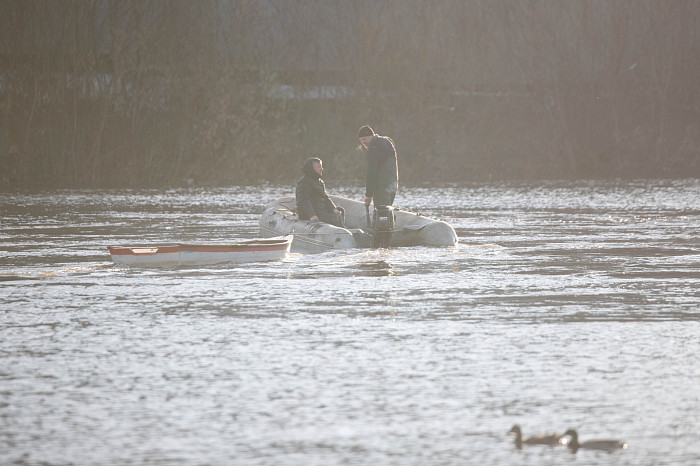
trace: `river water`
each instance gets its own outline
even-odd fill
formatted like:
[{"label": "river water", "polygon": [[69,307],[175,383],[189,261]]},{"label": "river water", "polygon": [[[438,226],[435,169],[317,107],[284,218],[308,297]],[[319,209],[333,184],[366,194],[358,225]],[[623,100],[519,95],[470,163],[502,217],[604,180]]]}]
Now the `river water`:
[{"label": "river water", "polygon": [[[146,190],[62,191],[0,194],[0,464],[155,465],[560,465],[565,464],[700,465],[700,179],[470,184],[401,188],[396,204],[452,223],[461,241],[456,247],[342,251],[311,255],[292,254],[282,262],[185,268],[137,269],[112,264],[106,245],[228,241],[259,236],[258,219],[268,201],[293,192],[281,186]],[[518,422],[526,435],[577,428],[580,441],[599,436],[625,438],[630,448],[611,453],[532,446],[518,452],[506,432]],[[360,187],[329,188],[335,194],[362,199]]]}]

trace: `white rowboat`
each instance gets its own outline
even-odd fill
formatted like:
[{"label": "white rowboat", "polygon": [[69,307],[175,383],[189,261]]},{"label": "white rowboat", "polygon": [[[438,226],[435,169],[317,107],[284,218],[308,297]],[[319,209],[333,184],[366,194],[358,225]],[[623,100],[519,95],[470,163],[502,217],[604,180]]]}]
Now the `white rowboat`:
[{"label": "white rowboat", "polygon": [[250,240],[227,244],[193,244],[181,243],[170,245],[148,247],[130,246],[125,247],[117,246],[109,246],[108,249],[114,263],[135,266],[158,266],[207,265],[226,263],[241,263],[280,260],[289,252],[293,237],[289,235],[282,237]]}]

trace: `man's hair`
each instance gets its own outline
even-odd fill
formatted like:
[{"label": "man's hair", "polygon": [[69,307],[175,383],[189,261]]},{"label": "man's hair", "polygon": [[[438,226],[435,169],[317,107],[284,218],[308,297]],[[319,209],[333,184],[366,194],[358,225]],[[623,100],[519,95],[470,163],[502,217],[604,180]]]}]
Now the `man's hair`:
[{"label": "man's hair", "polygon": [[368,136],[374,136],[375,134],[373,130],[370,126],[366,125],[360,128],[358,132],[358,138],[360,138]]}]

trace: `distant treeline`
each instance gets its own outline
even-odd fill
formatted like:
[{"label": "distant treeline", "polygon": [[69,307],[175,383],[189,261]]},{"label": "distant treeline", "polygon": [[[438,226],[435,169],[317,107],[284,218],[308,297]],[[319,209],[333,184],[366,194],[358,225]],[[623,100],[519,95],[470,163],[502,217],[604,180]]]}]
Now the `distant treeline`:
[{"label": "distant treeline", "polygon": [[700,0],[203,0],[0,0],[0,187],[112,187],[244,183],[264,181],[292,182],[309,154],[323,157],[328,179],[361,179],[363,167],[355,136],[359,125],[368,124],[397,142],[402,181],[527,178],[700,176]]}]

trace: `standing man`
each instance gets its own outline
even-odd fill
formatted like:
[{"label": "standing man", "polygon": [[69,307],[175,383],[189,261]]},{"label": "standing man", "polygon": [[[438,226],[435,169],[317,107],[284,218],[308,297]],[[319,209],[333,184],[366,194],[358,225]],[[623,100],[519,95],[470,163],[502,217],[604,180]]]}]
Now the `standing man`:
[{"label": "standing man", "polygon": [[367,149],[366,158],[366,190],[364,202],[365,206],[369,206],[373,198],[375,210],[378,206],[388,206],[392,205],[398,189],[398,168],[397,155],[393,141],[388,137],[377,135],[369,125],[360,127],[358,134],[359,141]]}]

